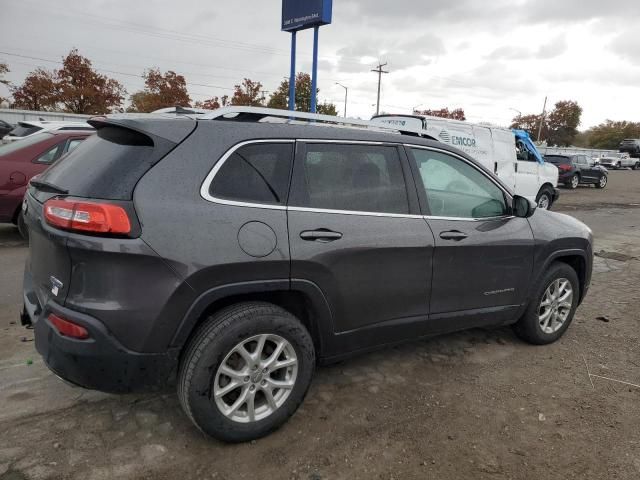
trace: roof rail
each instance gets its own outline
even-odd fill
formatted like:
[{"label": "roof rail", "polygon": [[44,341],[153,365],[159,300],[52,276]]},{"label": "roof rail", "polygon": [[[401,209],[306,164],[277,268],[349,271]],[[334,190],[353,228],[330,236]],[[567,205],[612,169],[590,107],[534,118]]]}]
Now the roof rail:
[{"label": "roof rail", "polygon": [[386,125],[364,120],[303,112],[258,107],[236,106],[228,106],[203,114],[197,116],[197,120],[211,120],[245,122],[259,122],[266,119],[279,120],[279,123],[313,123],[325,125],[344,127],[357,127],[402,134],[423,135],[424,131],[396,127],[391,125]]}]

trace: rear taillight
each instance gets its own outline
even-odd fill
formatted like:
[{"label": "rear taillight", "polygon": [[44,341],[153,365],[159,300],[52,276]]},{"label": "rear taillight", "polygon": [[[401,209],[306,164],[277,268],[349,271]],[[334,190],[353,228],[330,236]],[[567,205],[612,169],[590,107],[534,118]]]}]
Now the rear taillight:
[{"label": "rear taillight", "polygon": [[83,327],[77,324],[51,313],[48,317],[49,322],[56,328],[61,335],[77,339],[84,340],[89,338],[89,332]]},{"label": "rear taillight", "polygon": [[572,167],[569,165],[563,164],[565,165],[560,165],[558,166],[558,170],[562,172],[566,172],[571,171]]},{"label": "rear taillight", "polygon": [[62,199],[51,199],[44,203],[44,216],[47,223],[52,226],[66,230],[107,234],[129,234],[131,230],[131,223],[125,209],[117,205],[107,203],[85,202]]}]

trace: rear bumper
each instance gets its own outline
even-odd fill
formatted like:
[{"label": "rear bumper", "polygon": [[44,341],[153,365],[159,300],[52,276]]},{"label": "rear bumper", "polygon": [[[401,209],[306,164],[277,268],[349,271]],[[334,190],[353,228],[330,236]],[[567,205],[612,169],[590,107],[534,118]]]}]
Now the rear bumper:
[{"label": "rear bumper", "polygon": [[21,205],[23,196],[18,195],[11,194],[0,195],[0,223],[9,223],[13,222],[16,214]]},{"label": "rear bumper", "polygon": [[[134,352],[123,347],[109,332],[103,323],[92,317],[63,307],[52,301],[48,301],[46,305],[40,305],[28,270],[24,279],[24,310],[21,316],[22,323],[33,325],[36,349],[50,370],[58,376],[69,382],[86,388],[116,393],[163,390],[170,383],[177,366],[177,353],[173,352],[151,354]],[[84,327],[90,332],[90,338],[86,340],[79,340],[61,335],[49,322],[48,317],[51,312]]]},{"label": "rear bumper", "polygon": [[574,172],[565,172],[567,173],[563,173],[559,174],[558,182],[561,183],[565,184],[570,183],[572,176],[573,178]]}]

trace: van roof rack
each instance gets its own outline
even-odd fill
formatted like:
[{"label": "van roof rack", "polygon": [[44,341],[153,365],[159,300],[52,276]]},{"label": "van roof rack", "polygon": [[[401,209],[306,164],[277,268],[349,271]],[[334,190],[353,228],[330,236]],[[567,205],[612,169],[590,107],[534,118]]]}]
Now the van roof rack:
[{"label": "van roof rack", "polygon": [[399,128],[395,126],[382,124],[364,120],[303,112],[258,107],[236,106],[228,106],[203,114],[196,115],[198,120],[210,120],[244,122],[264,122],[298,124],[307,124],[323,126],[330,126],[352,128],[363,128],[385,132],[422,136],[426,133],[421,130]]}]

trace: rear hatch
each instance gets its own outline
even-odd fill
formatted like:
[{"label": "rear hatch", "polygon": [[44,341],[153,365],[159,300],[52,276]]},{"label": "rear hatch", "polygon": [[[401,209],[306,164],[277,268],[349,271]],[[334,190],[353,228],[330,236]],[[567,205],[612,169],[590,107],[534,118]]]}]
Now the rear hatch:
[{"label": "rear hatch", "polygon": [[[135,212],[132,199],[135,186],[142,176],[154,165],[164,157],[195,129],[196,122],[189,119],[157,119],[138,117],[99,118],[90,122],[98,131],[73,151],[42,174],[32,179],[23,207],[30,236],[29,256],[25,278],[25,292],[31,300],[36,296],[41,307],[51,300],[64,305],[72,278],[77,250],[90,246],[83,247],[82,234],[72,233],[52,227],[44,219],[44,205],[47,200],[55,198],[102,200],[121,206],[135,219]],[[68,248],[69,238],[74,238],[74,248]],[[139,234],[139,225],[132,229],[132,235]]]}]

